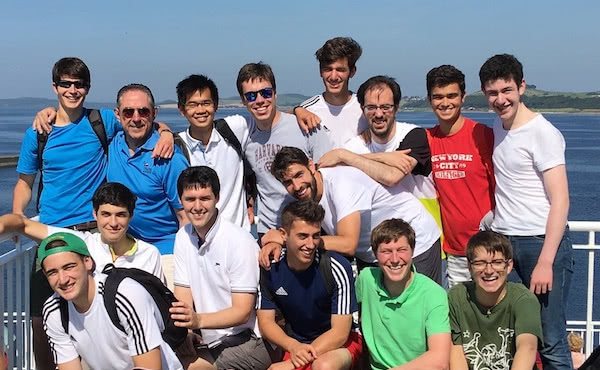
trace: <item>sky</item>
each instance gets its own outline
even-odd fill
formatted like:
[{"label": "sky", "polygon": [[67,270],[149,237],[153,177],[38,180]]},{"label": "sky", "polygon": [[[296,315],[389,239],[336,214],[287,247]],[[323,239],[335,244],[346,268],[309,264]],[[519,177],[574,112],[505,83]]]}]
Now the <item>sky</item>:
[{"label": "sky", "polygon": [[553,91],[587,92],[600,90],[600,28],[598,24],[600,1],[510,0],[493,2],[476,0],[314,1],[182,1],[169,2],[112,0],[94,1],[21,1],[5,0],[0,14],[0,98],[33,97],[55,97],[51,85],[51,68],[60,57],[77,56],[84,60],[91,70],[92,87],[87,101],[112,102],[121,86],[135,81],[151,87],[157,101],[176,99],[175,88],[178,81],[193,73],[205,74],[216,82],[222,97],[237,96],[235,81],[241,65],[261,60],[271,65],[276,77],[278,93],[299,93],[310,96],[322,92],[323,87],[314,53],[327,39],[338,36],[350,36],[361,44],[363,53],[357,64],[357,72],[349,85],[354,92],[367,78],[381,74],[392,76],[400,83],[404,97],[426,95],[425,75],[431,68],[444,64],[453,64],[465,73],[468,93],[478,90],[478,71],[483,62],[493,54],[512,53],[524,64],[525,80],[541,89]]}]

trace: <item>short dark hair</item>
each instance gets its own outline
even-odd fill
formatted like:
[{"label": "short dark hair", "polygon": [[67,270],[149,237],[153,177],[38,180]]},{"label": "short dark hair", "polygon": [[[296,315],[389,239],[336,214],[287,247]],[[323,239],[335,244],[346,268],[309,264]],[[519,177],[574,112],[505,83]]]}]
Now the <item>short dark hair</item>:
[{"label": "short dark hair", "polygon": [[216,110],[218,107],[218,100],[219,102],[218,90],[214,82],[205,75],[192,74],[177,84],[176,89],[178,100],[178,107],[183,108],[187,101],[188,97],[198,91],[202,92],[207,88],[210,92],[212,101]]},{"label": "short dark hair", "polygon": [[399,85],[394,78],[388,76],[379,75],[370,78],[361,84],[357,92],[357,98],[361,106],[364,105],[366,92],[379,87],[383,85],[389,87],[392,91],[393,95],[393,99],[394,105],[398,106],[401,99],[401,89]]},{"label": "short dark hair", "polygon": [[148,95],[151,105],[152,109],[153,107],[154,109],[155,103],[154,97],[150,89],[146,86],[142,84],[137,83],[134,83],[123,86],[118,92],[117,95],[117,108],[120,104],[120,98],[127,92],[131,91],[135,91],[135,90],[144,92]]},{"label": "short dark hair", "polygon": [[91,82],[90,72],[86,64],[80,59],[76,57],[66,57],[62,58],[55,63],[52,70],[52,79],[53,83],[58,83],[62,77],[67,76],[73,77],[81,80],[85,82],[87,86],[87,89],[89,89]]},{"label": "short dark hair", "polygon": [[307,156],[300,148],[286,146],[281,148],[275,156],[273,161],[271,165],[271,173],[278,181],[282,181],[288,167],[294,164],[300,164],[308,167],[309,163],[309,160]]},{"label": "short dark hair", "polygon": [[355,40],[349,37],[336,37],[326,41],[324,45],[315,52],[315,56],[319,62],[321,68],[338,60],[343,58],[347,58],[349,69],[354,69],[357,61],[362,54],[362,48]]},{"label": "short dark hair", "polygon": [[261,61],[257,63],[249,63],[244,65],[239,71],[236,83],[239,94],[243,101],[243,94],[242,85],[244,82],[251,81],[257,79],[261,79],[270,82],[271,85],[274,91],[276,91],[276,86],[275,77],[270,66],[267,64]]},{"label": "short dark hair", "polygon": [[402,236],[406,237],[410,247],[414,252],[415,246],[415,241],[416,239],[414,230],[408,223],[401,219],[393,218],[382,222],[373,229],[371,233],[371,246],[375,254],[376,253],[381,243],[389,243],[393,241],[397,241]]},{"label": "short dark hair", "polygon": [[427,73],[426,80],[428,98],[431,98],[433,87],[444,87],[456,82],[459,86],[462,96],[466,95],[465,94],[465,75],[459,70],[455,67],[451,65],[442,65],[432,69]]},{"label": "short dark hair", "polygon": [[475,257],[475,252],[477,248],[484,248],[485,251],[490,254],[494,254],[498,252],[502,253],[505,259],[512,259],[513,257],[512,248],[509,240],[504,236],[498,233],[491,231],[480,231],[469,239],[466,249],[466,256],[468,261],[471,262]]},{"label": "short dark hair", "polygon": [[486,83],[500,79],[507,81],[513,80],[518,86],[523,80],[523,66],[515,56],[508,54],[498,54],[488,59],[482,66],[479,72],[480,82],[483,91]]},{"label": "short dark hair", "polygon": [[205,166],[193,166],[185,169],[179,176],[177,182],[177,189],[179,197],[181,198],[184,190],[189,189],[205,188],[210,187],[215,197],[219,197],[220,187],[219,179],[217,173],[212,168]]},{"label": "short dark hair", "polygon": [[115,206],[127,208],[131,216],[133,215],[137,198],[130,189],[121,183],[113,182],[108,182],[101,185],[95,192],[92,199],[93,207],[94,211],[97,212],[100,206],[104,204],[109,204]]},{"label": "short dark hair", "polygon": [[281,221],[281,227],[289,232],[294,221],[299,220],[314,224],[319,224],[324,220],[325,211],[321,205],[311,199],[306,199],[304,200],[297,200],[285,206],[282,212]]}]

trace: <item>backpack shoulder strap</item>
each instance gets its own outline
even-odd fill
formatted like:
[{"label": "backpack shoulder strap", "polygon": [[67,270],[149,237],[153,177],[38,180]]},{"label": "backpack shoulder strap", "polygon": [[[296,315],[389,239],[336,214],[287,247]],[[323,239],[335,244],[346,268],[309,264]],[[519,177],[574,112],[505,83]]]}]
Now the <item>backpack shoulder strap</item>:
[{"label": "backpack shoulder strap", "polygon": [[70,333],[68,332],[69,315],[67,302],[64,298],[60,297],[59,300],[59,308],[62,326],[66,334]]},{"label": "backpack shoulder strap", "polygon": [[325,282],[328,295],[332,295],[335,287],[335,283],[333,275],[331,268],[331,258],[328,251],[324,249],[319,250],[320,255],[319,264],[319,270]]},{"label": "backpack shoulder strap", "polygon": [[117,289],[121,282],[126,276],[125,274],[115,273],[116,269],[113,264],[109,264],[103,269],[103,273],[108,275],[104,283],[104,288],[103,299],[105,307],[113,325],[119,329],[120,331],[125,332],[125,328],[121,324],[117,313],[116,300]]},{"label": "backpack shoulder strap", "polygon": [[189,150],[185,142],[181,136],[180,136],[178,132],[173,135],[174,145],[177,145],[182,152],[182,153],[186,158],[190,163],[190,155]]},{"label": "backpack shoulder strap", "polygon": [[95,109],[88,109],[87,111],[88,119],[94,132],[98,138],[101,144],[105,154],[108,156],[108,141],[106,132],[103,120],[99,110]]},{"label": "backpack shoulder strap", "polygon": [[39,132],[37,132],[37,157],[40,175],[38,184],[36,206],[36,210],[39,214],[39,209],[40,199],[43,188],[43,152],[45,148],[48,138],[48,134]]},{"label": "backpack shoulder strap", "polygon": [[245,157],[242,151],[241,145],[239,141],[227,123],[225,119],[219,119],[214,121],[214,126],[221,135],[235,150],[242,159]]}]

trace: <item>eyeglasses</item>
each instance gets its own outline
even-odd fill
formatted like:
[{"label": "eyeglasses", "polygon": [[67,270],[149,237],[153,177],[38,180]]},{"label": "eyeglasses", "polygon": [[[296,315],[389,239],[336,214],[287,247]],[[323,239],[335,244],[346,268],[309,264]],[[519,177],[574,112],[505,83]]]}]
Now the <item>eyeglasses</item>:
[{"label": "eyeglasses", "polygon": [[151,113],[151,109],[146,107],[142,107],[144,108],[125,108],[121,109],[121,113],[124,118],[129,119],[133,117],[135,113],[136,110],[141,118],[146,118],[150,117]]},{"label": "eyeglasses", "polygon": [[258,94],[260,94],[263,98],[268,99],[272,97],[273,95],[273,88],[263,88],[263,89],[256,91],[250,91],[243,94],[247,101],[250,102],[254,102],[257,98]]},{"label": "eyeglasses", "polygon": [[207,101],[195,102],[189,102],[184,105],[185,109],[192,110],[194,110],[200,106],[200,107],[207,108],[213,106],[213,102],[210,100],[205,100]]},{"label": "eyeglasses", "polygon": [[363,108],[364,111],[368,113],[372,113],[376,112],[377,109],[381,109],[383,113],[388,113],[392,112],[395,108],[395,104],[384,104],[380,105],[365,105]]},{"label": "eyeglasses", "polygon": [[486,269],[488,264],[492,267],[492,269],[496,271],[500,271],[504,270],[509,260],[500,259],[496,259],[489,262],[481,260],[474,261],[470,261],[470,264],[474,270],[481,271],[485,270]]},{"label": "eyeglasses", "polygon": [[88,83],[82,80],[71,81],[67,80],[61,80],[55,83],[58,87],[64,88],[70,88],[72,84],[73,85],[74,85],[76,89],[81,89],[86,88],[88,87]]}]

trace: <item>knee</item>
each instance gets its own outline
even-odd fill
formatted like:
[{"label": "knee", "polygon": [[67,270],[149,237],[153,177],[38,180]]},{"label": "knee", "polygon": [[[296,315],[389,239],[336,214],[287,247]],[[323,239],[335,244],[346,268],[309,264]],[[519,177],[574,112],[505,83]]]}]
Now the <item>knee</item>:
[{"label": "knee", "polygon": [[336,370],[340,369],[339,364],[335,364],[334,362],[329,359],[325,359],[317,358],[316,360],[312,362],[311,367],[312,370]]}]

